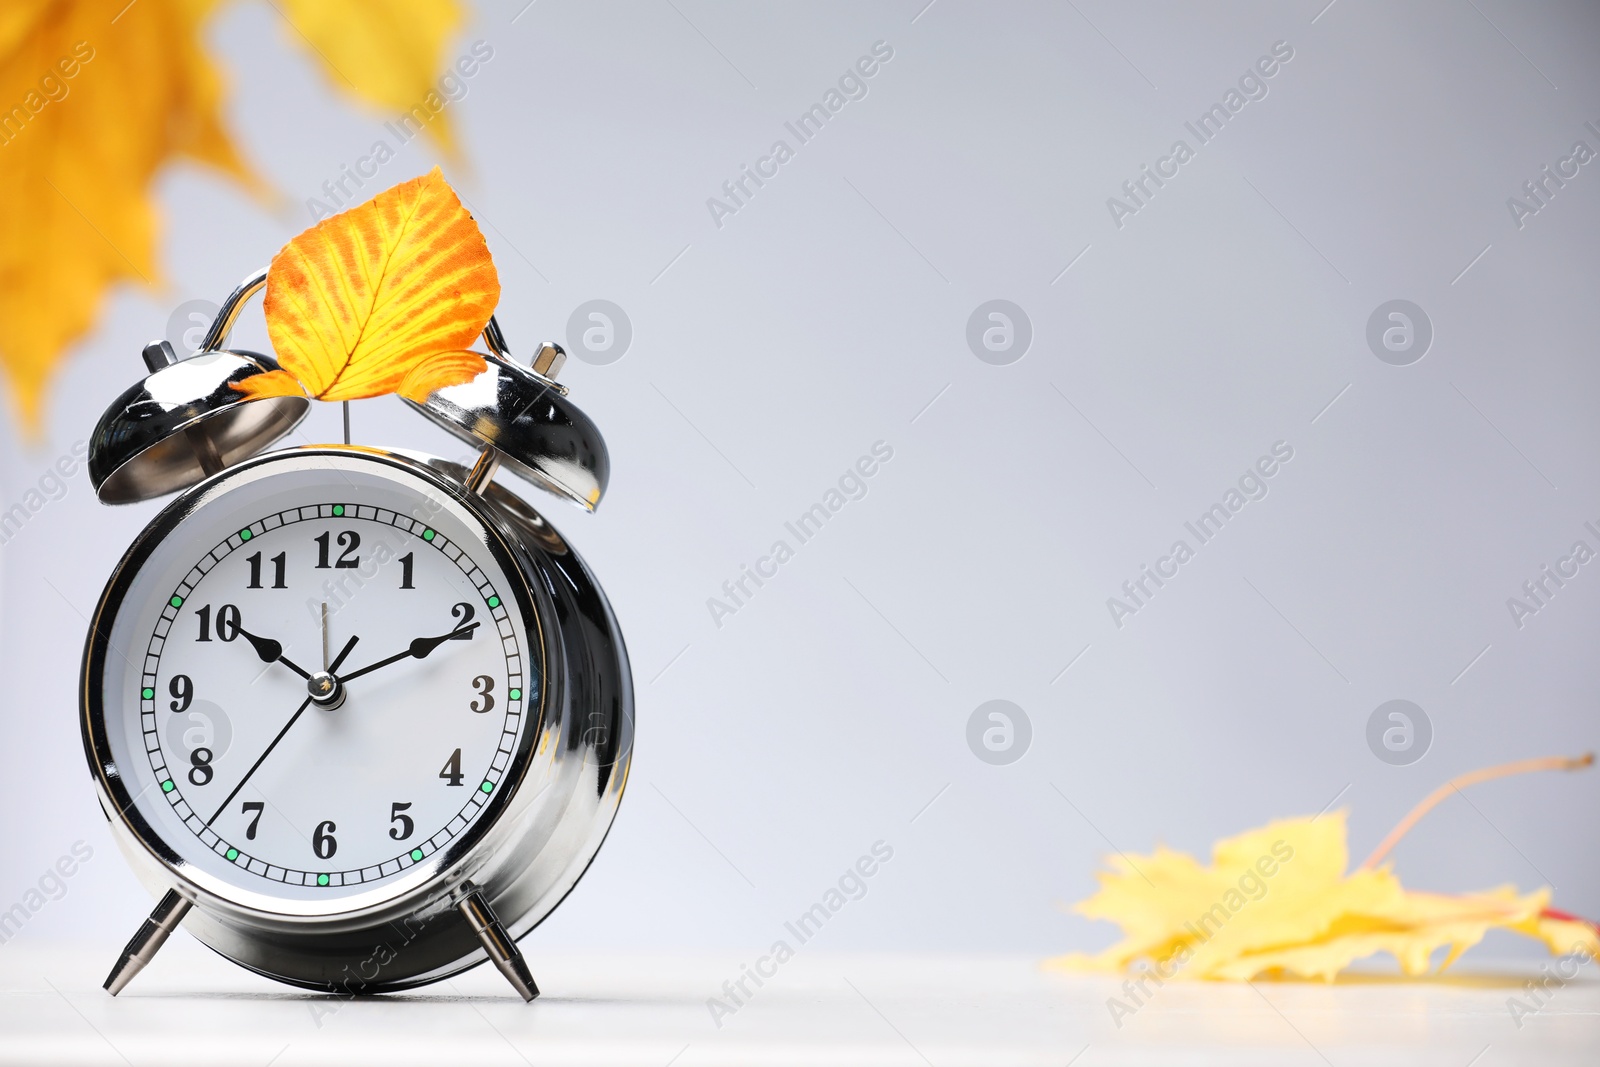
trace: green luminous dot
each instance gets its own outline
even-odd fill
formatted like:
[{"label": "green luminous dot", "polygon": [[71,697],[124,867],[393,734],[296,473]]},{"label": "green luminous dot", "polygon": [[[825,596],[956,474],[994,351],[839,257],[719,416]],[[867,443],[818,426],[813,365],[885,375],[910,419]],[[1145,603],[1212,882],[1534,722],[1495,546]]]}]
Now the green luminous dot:
[{"label": "green luminous dot", "polygon": [[410,854],[413,861],[421,861],[423,857],[423,853],[421,849],[414,849]]},{"label": "green luminous dot", "polygon": [[493,784],[488,781],[482,783],[480,789],[486,794],[492,792]]},{"label": "green luminous dot", "polygon": [[169,602],[172,607],[176,608],[181,606],[183,602],[183,597],[174,595]]},{"label": "green luminous dot", "polygon": [[228,861],[234,861],[238,859],[239,854],[237,849],[231,847],[226,850],[225,857]]},{"label": "green luminous dot", "polygon": [[422,535],[425,541],[432,542],[435,538],[436,534],[434,530],[426,528]]},{"label": "green luminous dot", "polygon": [[325,874],[319,874],[317,877],[317,885],[322,886],[327,886],[330,881],[329,875]]},{"label": "green luminous dot", "polygon": [[249,529],[244,529],[239,532],[240,541],[247,541],[251,539],[253,535]]},{"label": "green luminous dot", "polygon": [[142,698],[146,700],[154,699],[154,690],[150,688],[144,688],[142,691]]},{"label": "green luminous dot", "polygon": [[163,792],[170,793],[176,788],[174,784],[170,779],[162,782],[161,785]]},{"label": "green luminous dot", "polygon": [[500,606],[500,598],[497,596],[491,595],[488,599],[487,603],[490,608],[496,608]]},{"label": "green luminous dot", "polygon": [[332,511],[333,515],[337,517],[342,517],[345,512],[344,505],[334,505]]},{"label": "green luminous dot", "polygon": [[522,696],[522,690],[518,688],[514,688],[510,690],[510,699],[515,700],[520,700]]}]

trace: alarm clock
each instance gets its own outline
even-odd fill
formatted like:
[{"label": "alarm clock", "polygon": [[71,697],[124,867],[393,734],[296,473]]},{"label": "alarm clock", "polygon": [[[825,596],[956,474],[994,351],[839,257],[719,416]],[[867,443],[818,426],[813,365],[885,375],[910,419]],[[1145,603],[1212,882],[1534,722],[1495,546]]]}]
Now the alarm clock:
[{"label": "alarm clock", "polygon": [[478,450],[470,465],[411,451],[354,445],[346,443],[273,448],[310,409],[306,397],[256,396],[235,387],[278,367],[270,356],[224,348],[242,305],[267,282],[265,269],[248,278],[226,299],[197,352],[183,359],[163,340],[144,349],[149,375],[114,401],[93,432],[87,466],[100,501],[118,505],[179,493],[137,537],[115,568],[91,618],[80,681],[82,735],[95,789],[118,846],[159,902],[123,952],[104,987],[118,994],[179,925],[228,960],[289,985],[337,993],[391,992],[437,981],[490,959],[527,1001],[539,991],[516,942],[551,913],[587,870],[610,828],[627,780],[633,737],[633,691],[625,645],[614,613],[590,569],[543,515],[495,477],[506,470],[590,512],[602,501],[610,465],[603,437],[555,380],[565,354],[546,343],[529,366],[514,360],[493,317],[484,331],[486,371],[408,405]]}]

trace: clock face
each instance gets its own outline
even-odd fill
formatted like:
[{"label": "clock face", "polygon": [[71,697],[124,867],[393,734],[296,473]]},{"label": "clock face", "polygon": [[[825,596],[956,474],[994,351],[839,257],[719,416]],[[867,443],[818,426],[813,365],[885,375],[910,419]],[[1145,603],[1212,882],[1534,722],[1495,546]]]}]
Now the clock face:
[{"label": "clock face", "polygon": [[517,581],[496,558],[482,523],[458,502],[401,466],[360,457],[290,454],[243,471],[160,536],[105,607],[112,614],[97,689],[115,775],[145,823],[206,885],[249,905],[277,899],[356,907],[427,879],[447,851],[473,833],[498,796],[513,788],[525,742],[537,725],[541,682],[539,649],[526,630]]}]

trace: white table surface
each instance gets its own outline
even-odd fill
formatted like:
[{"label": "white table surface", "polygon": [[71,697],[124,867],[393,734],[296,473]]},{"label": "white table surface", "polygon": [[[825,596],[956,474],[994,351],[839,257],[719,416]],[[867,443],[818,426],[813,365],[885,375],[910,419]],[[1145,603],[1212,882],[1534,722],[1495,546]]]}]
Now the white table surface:
[{"label": "white table surface", "polygon": [[524,946],[545,996],[525,1006],[487,966],[415,994],[341,1001],[304,993],[246,974],[179,933],[120,997],[112,999],[99,988],[118,946],[55,949],[20,941],[0,947],[0,1063],[176,1065],[431,1064],[443,1067],[531,1064],[642,1065],[646,1067],[773,1064],[1002,1065],[1373,1065],[1488,1067],[1600,1063],[1600,981],[1592,964],[1519,1028],[1506,1007],[1533,968],[1478,964],[1450,979],[1406,983],[1372,976],[1325,984],[1260,982],[1253,986],[1169,982],[1118,1029],[1105,1002],[1121,992],[1117,980],[1045,974],[1029,959],[798,954],[719,1030],[705,1004],[752,956],[648,957],[539,955],[535,939]]}]

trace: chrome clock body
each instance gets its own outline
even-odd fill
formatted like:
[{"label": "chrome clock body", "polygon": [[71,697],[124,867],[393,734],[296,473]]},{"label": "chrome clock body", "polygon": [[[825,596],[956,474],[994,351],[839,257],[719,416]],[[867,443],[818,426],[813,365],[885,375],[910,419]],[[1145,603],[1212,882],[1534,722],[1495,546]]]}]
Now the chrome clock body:
[{"label": "chrome clock body", "polygon": [[[153,520],[118,564],[92,619],[80,688],[84,742],[101,802],[119,844],[144,883],[157,894],[174,892],[191,905],[182,925],[209,947],[253,971],[308,989],[360,993],[402,989],[438,980],[490,958],[492,942],[468,896],[514,940],[541,922],[581,878],[609,829],[625,786],[633,740],[633,692],[625,648],[615,617],[588,568],[554,528],[521,498],[491,480],[474,493],[467,468],[428,456],[356,446],[316,446],[276,451],[236,464],[185,491]],[[241,861],[252,871],[272,864],[250,858],[240,834],[184,837],[164,811],[182,791],[163,794],[156,779],[136,762],[147,757],[128,734],[131,671],[155,672],[133,649],[115,647],[141,609],[140,576],[175,541],[200,556],[213,541],[193,536],[200,517],[253,494],[269,497],[275,483],[307,484],[308,478],[330,498],[349,500],[353,520],[367,486],[391,486],[431,511],[416,522],[449,530],[462,552],[502,579],[495,584],[501,631],[514,637],[526,666],[520,725],[491,775],[493,790],[464,826],[413,863],[373,864],[370,889],[357,873],[325,886],[233,876]],[[151,701],[152,683],[142,703],[165,714],[165,688]]]}]

